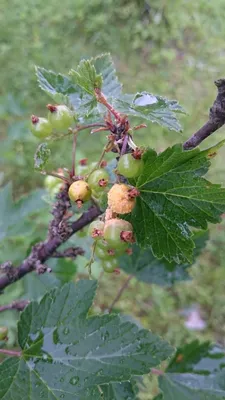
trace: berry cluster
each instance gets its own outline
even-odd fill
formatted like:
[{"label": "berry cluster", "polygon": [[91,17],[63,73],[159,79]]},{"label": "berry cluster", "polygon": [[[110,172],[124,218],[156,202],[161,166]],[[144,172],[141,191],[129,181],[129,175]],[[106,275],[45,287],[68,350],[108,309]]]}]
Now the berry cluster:
[{"label": "berry cluster", "polygon": [[47,107],[49,111],[48,118],[43,118],[32,115],[31,120],[31,124],[30,129],[33,135],[41,139],[48,137],[52,134],[53,130],[58,131],[67,130],[74,122],[74,116],[71,110],[65,105],[54,105],[48,104]]},{"label": "berry cluster", "polygon": [[[128,184],[127,179],[132,179],[137,180],[144,167],[143,154],[143,150],[138,148],[132,140],[132,130],[126,117],[116,113],[113,109],[103,97],[104,103],[113,115],[115,120],[113,121],[109,112],[105,118],[105,123],[98,128],[93,130],[95,133],[102,130],[109,130],[110,134],[107,136],[108,142],[105,147],[98,163],[93,163],[89,164],[87,159],[81,159],[76,169],[74,162],[71,170],[64,169],[50,174],[45,181],[45,186],[52,195],[66,186],[59,182],[59,178],[68,184],[68,195],[72,205],[74,202],[79,209],[90,200],[98,204],[100,208],[106,205],[106,211],[101,217],[90,224],[89,229],[89,234],[93,240],[92,253],[91,259],[89,263],[89,273],[91,270],[91,264],[96,256],[101,261],[104,271],[109,272],[113,272],[118,266],[117,257],[125,253],[131,254],[132,249],[128,246],[134,242],[133,226],[127,221],[121,218],[121,215],[131,213],[136,204],[136,198],[139,194],[138,190],[134,187]],[[75,114],[65,105],[54,105],[48,104],[47,107],[49,111],[47,119],[34,116],[31,117],[31,130],[34,135],[40,138],[44,138],[56,131],[68,130],[75,121]],[[111,183],[109,174],[106,169],[107,163],[103,160],[103,156],[110,151],[118,154],[117,161],[117,166],[115,170],[116,183]],[[94,123],[83,127],[79,126],[70,130],[74,135],[74,140],[73,155],[75,155],[76,145],[76,136],[77,132],[90,126],[95,127],[99,125]]]}]

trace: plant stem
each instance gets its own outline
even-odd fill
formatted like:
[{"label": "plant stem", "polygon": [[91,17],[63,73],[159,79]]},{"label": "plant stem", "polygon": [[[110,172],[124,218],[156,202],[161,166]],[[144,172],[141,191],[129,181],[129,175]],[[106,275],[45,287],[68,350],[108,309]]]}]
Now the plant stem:
[{"label": "plant stem", "polygon": [[153,368],[151,369],[151,373],[155,375],[160,376],[164,374],[163,371]]},{"label": "plant stem", "polygon": [[10,304],[5,305],[1,306],[0,307],[0,312],[2,312],[8,310],[17,309],[15,310],[22,311],[29,303],[29,301],[27,300],[18,300],[20,301],[15,301]]},{"label": "plant stem", "polygon": [[92,246],[92,251],[90,259],[86,265],[87,269],[88,267],[89,278],[91,278],[91,265],[92,265],[94,261],[94,257],[97,244],[97,241],[95,241]]},{"label": "plant stem", "polygon": [[115,110],[113,106],[109,103],[108,102],[106,98],[99,88],[96,88],[95,91],[95,95],[98,102],[102,104],[114,115],[115,119],[119,122],[121,121],[121,118],[120,113]]},{"label": "plant stem", "polygon": [[72,152],[72,164],[71,177],[74,177],[75,175],[75,171],[76,157],[76,153],[77,137],[77,133],[74,133],[73,141]]},{"label": "plant stem", "polygon": [[121,157],[124,153],[125,154],[128,142],[129,136],[129,134],[125,134],[123,142],[122,147],[120,154]]},{"label": "plant stem", "polygon": [[184,150],[190,150],[194,148],[200,144],[200,143],[225,124],[225,79],[220,79],[214,82],[217,87],[218,91],[217,96],[210,110],[209,115],[209,120],[195,133],[186,141],[183,145]]},{"label": "plant stem", "polygon": [[120,288],[115,298],[109,307],[108,310],[109,314],[111,312],[115,304],[117,303],[124,291],[128,286],[130,281],[133,277],[133,275],[129,275],[128,277]]},{"label": "plant stem", "polygon": [[42,171],[41,174],[46,175],[52,176],[58,178],[62,180],[68,184],[70,184],[69,178],[68,180],[66,177],[65,177],[61,175],[54,172],[52,172]]},{"label": "plant stem", "polygon": [[5,349],[0,349],[0,354],[3,354],[11,356],[20,357],[21,355],[21,351],[17,351]]}]

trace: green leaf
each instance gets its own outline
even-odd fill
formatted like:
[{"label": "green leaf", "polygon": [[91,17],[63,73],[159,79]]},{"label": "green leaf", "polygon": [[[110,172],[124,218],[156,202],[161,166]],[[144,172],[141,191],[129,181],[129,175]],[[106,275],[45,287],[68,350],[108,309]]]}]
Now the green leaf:
[{"label": "green leaf", "polygon": [[47,143],[41,143],[38,147],[35,153],[34,158],[34,168],[37,170],[43,170],[47,163],[51,155],[51,151],[49,148]]},{"label": "green leaf", "polygon": [[57,383],[54,388],[49,388],[44,376],[42,380],[42,377],[32,369],[32,361],[30,365],[22,359],[16,358],[11,358],[4,361],[0,366],[0,399],[5,400],[19,400],[23,399],[30,400],[40,399],[53,400],[94,400],[92,399],[103,400],[97,387],[93,387],[82,390],[82,389],[77,393],[71,393],[70,389],[62,391]]},{"label": "green leaf", "polygon": [[130,382],[122,382],[118,383],[113,383],[106,385],[102,385],[101,388],[102,391],[104,396],[103,399],[106,400],[121,400],[123,399],[136,400],[138,399],[137,392],[132,383]]},{"label": "green leaf", "polygon": [[7,360],[0,365],[0,375],[2,381],[0,385],[0,399],[9,400],[19,400],[24,397],[24,391],[28,392],[31,399],[40,398],[40,390],[46,391],[45,398],[60,399],[63,393],[65,399],[81,398],[85,390],[92,390],[93,386],[121,381],[128,381],[132,375],[141,375],[149,372],[151,368],[157,365],[170,356],[174,350],[169,344],[147,330],[141,329],[136,325],[116,315],[93,316],[87,319],[87,314],[91,306],[96,289],[96,282],[87,280],[64,285],[61,289],[53,290],[47,293],[42,299],[40,303],[31,302],[21,314],[18,326],[18,341],[22,351],[20,358]]},{"label": "green leaf", "polygon": [[19,227],[24,224],[24,220],[33,214],[47,206],[42,199],[44,192],[43,190],[36,190],[32,192],[28,195],[23,197],[15,203],[13,202],[12,193],[12,186],[10,182],[0,190],[0,241],[1,241],[8,236],[12,236],[15,231],[19,232],[18,231]]},{"label": "green leaf", "polygon": [[225,366],[225,358],[224,349],[217,345],[207,342],[200,343],[197,339],[178,348],[175,354],[171,360],[167,368],[167,372],[174,373],[195,373],[207,375],[216,373],[221,371]]},{"label": "green leaf", "polygon": [[[132,256],[124,255],[119,258],[119,265],[126,273],[134,275],[137,279],[145,282],[151,284],[155,284],[163,286],[169,286],[173,285],[177,281],[189,280],[190,278],[188,271],[191,265],[187,263],[183,264],[177,264],[174,262],[169,263],[166,259],[159,260],[155,258],[151,250],[152,249],[142,249],[136,244],[132,246]],[[208,232],[200,231],[195,236],[195,257],[197,257],[205,245],[208,238]]]},{"label": "green leaf", "polygon": [[184,113],[183,108],[179,105],[177,101],[173,100],[169,100],[163,97],[146,92],[142,92],[135,95],[130,94],[126,95],[120,96],[120,98],[113,100],[113,105],[119,112],[139,118],[148,120],[154,123],[157,123],[162,126],[169,129],[169,130],[182,131],[181,125],[177,119],[176,113]]},{"label": "green leaf", "polygon": [[56,73],[50,70],[36,66],[36,74],[39,86],[43,91],[53,99],[56,103],[61,104],[66,104],[70,101],[70,97],[75,95],[79,97],[80,95],[80,91],[78,87],[74,85],[71,79],[59,73]]},{"label": "green leaf", "polygon": [[140,196],[137,198],[136,205],[131,215],[127,217],[133,225],[138,245],[144,248],[151,247],[153,254],[160,259],[164,257],[170,262],[174,261],[177,263],[192,263],[194,244],[192,234],[190,227],[198,228],[206,230],[208,222],[217,223],[220,221],[220,216],[225,210],[225,189],[219,185],[213,184],[202,177],[207,172],[210,165],[209,157],[203,156],[199,148],[189,151],[182,151],[182,145],[176,145],[158,154],[154,150],[148,149],[143,157],[145,163],[145,167],[142,174],[137,181],[136,185],[140,192]]},{"label": "green leaf", "polygon": [[225,368],[225,362],[224,349],[218,346],[214,346],[208,342],[200,343],[196,340],[179,348],[168,366],[166,373],[159,378],[159,382],[160,388],[163,392],[163,399],[166,400],[174,399],[195,400],[202,400],[225,399]]},{"label": "green leaf", "polygon": [[163,391],[163,400],[181,400],[218,400],[225,399],[225,386],[223,381],[218,382],[216,378],[212,376],[204,376],[193,374],[165,374],[159,378],[160,389]]},{"label": "green leaf", "polygon": [[25,292],[25,296],[22,297],[32,300],[40,299],[45,293],[54,288],[60,288],[64,284],[71,281],[76,273],[77,267],[74,261],[70,259],[66,258],[60,259],[50,259],[47,263],[50,268],[52,268],[52,272],[38,275],[38,274],[34,272],[27,275],[23,278]]},{"label": "green leaf", "polygon": [[122,86],[117,77],[113,61],[109,53],[105,53],[91,60],[91,61],[95,67],[97,74],[101,74],[102,76],[103,81],[102,86],[102,92],[107,96],[113,97],[117,97],[121,95],[122,93]]},{"label": "green leaf", "polygon": [[101,89],[102,83],[102,78],[100,74],[97,74],[96,70],[94,66],[91,62],[90,60],[82,60],[79,64],[77,68],[77,70],[71,70],[69,74],[72,78],[72,81],[82,89],[89,94],[94,96],[95,95],[94,91],[97,87]]}]

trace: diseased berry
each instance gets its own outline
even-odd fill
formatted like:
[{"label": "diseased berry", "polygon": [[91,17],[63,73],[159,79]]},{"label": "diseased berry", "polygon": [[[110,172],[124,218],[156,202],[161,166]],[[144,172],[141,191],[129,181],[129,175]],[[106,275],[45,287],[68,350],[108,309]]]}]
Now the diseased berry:
[{"label": "diseased berry", "polygon": [[112,273],[118,266],[118,262],[116,258],[113,258],[109,260],[104,260],[102,263],[103,270],[108,273]]},{"label": "diseased berry", "polygon": [[48,104],[47,107],[49,110],[48,119],[52,125],[54,129],[59,131],[66,130],[74,123],[74,119],[73,114],[69,108],[67,106],[63,105],[54,105]]},{"label": "diseased berry", "polygon": [[135,205],[135,197],[130,197],[129,194],[130,190],[133,190],[128,185],[124,184],[114,184],[108,193],[108,206],[110,207],[112,211],[119,214],[123,214],[130,213],[133,209]]},{"label": "diseased berry", "polygon": [[68,194],[71,201],[76,202],[77,206],[80,207],[81,207],[84,202],[88,201],[91,197],[91,190],[86,182],[82,180],[79,180],[72,183],[69,188]]},{"label": "diseased berry", "polygon": [[31,120],[31,124],[30,129],[34,136],[35,136],[41,139],[51,135],[52,131],[52,126],[50,122],[45,118],[38,117],[34,115],[32,115]]},{"label": "diseased berry", "polygon": [[128,243],[132,243],[134,240],[133,232],[133,228],[131,224],[127,221],[121,219],[113,218],[115,219],[108,220],[105,224],[103,234],[103,236],[107,243],[116,249],[125,251],[128,247]]},{"label": "diseased berry", "polygon": [[103,190],[108,184],[109,180],[109,174],[103,169],[98,169],[94,171],[93,171],[89,177],[88,179],[88,183],[91,189],[95,191],[96,192]]},{"label": "diseased berry", "polygon": [[91,223],[88,230],[88,234],[94,239],[96,240],[101,239],[103,235],[104,223],[103,221],[97,220]]},{"label": "diseased berry", "polygon": [[120,174],[127,178],[133,178],[138,177],[141,173],[143,169],[144,165],[144,163],[142,159],[135,159],[131,153],[126,154],[122,155],[118,162],[117,169],[119,173]]}]

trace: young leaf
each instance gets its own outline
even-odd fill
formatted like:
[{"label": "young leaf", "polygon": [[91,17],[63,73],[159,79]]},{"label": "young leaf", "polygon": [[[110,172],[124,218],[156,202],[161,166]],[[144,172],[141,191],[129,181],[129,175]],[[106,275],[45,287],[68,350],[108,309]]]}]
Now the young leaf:
[{"label": "young leaf", "polygon": [[187,400],[210,400],[225,399],[225,389],[224,378],[225,374],[224,365],[224,350],[218,346],[214,346],[209,343],[210,342],[200,343],[196,340],[179,348],[170,363],[164,375],[159,377],[159,382],[160,388],[163,392],[163,400],[169,400],[172,398],[177,399],[181,398]]},{"label": "young leaf", "polygon": [[72,81],[77,85],[83,90],[89,94],[94,96],[94,89],[97,88],[101,88],[102,84],[102,78],[100,74],[97,74],[96,70],[94,66],[91,62],[90,60],[82,60],[79,64],[77,68],[77,70],[71,70],[69,74],[72,78]]},{"label": "young leaf", "polygon": [[[75,398],[82,398],[81,393],[95,386],[120,381],[128,381],[132,375],[141,375],[149,372],[150,368],[156,366],[171,355],[173,350],[169,344],[147,330],[141,329],[136,325],[123,319],[117,315],[106,315],[87,318],[87,314],[92,303],[96,288],[96,282],[85,280],[75,284],[71,283],[65,285],[60,289],[50,291],[42,299],[40,303],[31,302],[21,314],[18,326],[18,341],[22,350],[20,359],[4,361],[0,366],[0,374],[2,381],[0,392],[0,399],[9,400],[21,400],[23,392],[18,392],[22,379],[29,383],[30,399],[38,398],[40,387],[36,386],[37,382],[41,383],[51,398],[60,399],[60,395],[65,394],[65,400]],[[12,363],[16,364],[14,369]]]},{"label": "young leaf", "polygon": [[97,58],[91,59],[91,61],[95,67],[97,74],[101,74],[103,79],[102,86],[102,91],[108,98],[108,96],[113,97],[117,97],[121,95],[122,93],[122,86],[117,77],[113,61],[109,53],[108,53],[95,57]]},{"label": "young leaf", "polygon": [[177,119],[176,113],[184,113],[183,108],[179,105],[177,101],[173,100],[169,100],[163,97],[146,92],[142,92],[135,95],[124,95],[119,98],[114,100],[113,103],[115,108],[122,113],[143,119],[151,121],[171,130],[182,131],[181,125]]},{"label": "young leaf", "polygon": [[158,155],[151,149],[146,152],[143,158],[145,163],[145,167],[136,184],[140,194],[136,201],[136,205],[131,215],[127,217],[133,225],[138,245],[144,248],[151,247],[153,254],[160,259],[164,257],[170,262],[174,261],[177,263],[192,263],[194,244],[190,226],[202,229],[207,229],[207,222],[218,223],[220,220],[220,216],[225,210],[225,189],[219,185],[211,183],[202,177],[207,171],[210,165],[209,157],[203,157],[199,148],[189,151],[182,151],[182,145],[176,145],[171,148],[168,148]]},{"label": "young leaf", "polygon": [[51,151],[48,146],[47,143],[41,143],[38,147],[35,153],[34,158],[34,168],[37,170],[43,170],[47,163],[51,155]]},{"label": "young leaf", "polygon": [[1,241],[8,236],[12,236],[14,231],[18,228],[19,225],[24,223],[24,219],[35,213],[45,207],[47,206],[42,199],[44,192],[43,190],[36,190],[32,192],[28,195],[23,197],[15,203],[13,202],[12,193],[12,186],[10,183],[0,189],[0,241]]},{"label": "young leaf", "polygon": [[103,399],[106,400],[120,400],[125,399],[134,400],[138,400],[137,392],[132,383],[130,382],[119,382],[117,383],[112,383],[107,385],[103,385],[102,384],[101,389],[103,393]]},{"label": "young leaf", "polygon": [[[151,249],[143,249],[136,245],[132,245],[132,256],[124,255],[119,258],[119,266],[126,272],[135,276],[137,279],[145,282],[151,284],[153,283],[162,286],[171,286],[177,281],[189,280],[190,278],[188,271],[191,265],[187,263],[183,264],[177,264],[174,262],[169,263],[166,259],[161,259],[160,261],[156,258],[154,256]],[[208,233],[204,231],[199,231],[195,236],[195,243],[196,247],[194,250],[194,256],[197,257],[205,245],[208,238]]]},{"label": "young leaf", "polygon": [[68,104],[70,97],[75,95],[80,96],[80,91],[78,87],[74,85],[71,79],[62,74],[53,72],[53,71],[43,68],[36,66],[36,74],[39,86],[43,91],[53,99],[56,103],[61,104]]}]

